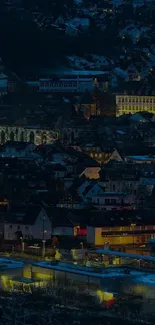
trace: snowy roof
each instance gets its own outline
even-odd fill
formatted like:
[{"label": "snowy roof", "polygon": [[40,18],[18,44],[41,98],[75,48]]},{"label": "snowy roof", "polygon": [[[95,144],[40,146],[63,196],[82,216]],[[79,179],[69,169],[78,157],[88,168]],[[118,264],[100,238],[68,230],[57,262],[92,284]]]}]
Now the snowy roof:
[{"label": "snowy roof", "polygon": [[2,270],[10,268],[12,269],[13,268],[22,268],[24,265],[24,263],[20,261],[13,260],[9,258],[0,258],[0,270]]},{"label": "snowy roof", "polygon": [[8,76],[2,73],[0,73],[0,79],[7,79],[8,77]]},{"label": "snowy roof", "polygon": [[33,266],[46,268],[49,269],[57,270],[66,272],[71,273],[82,275],[85,275],[93,277],[97,277],[99,278],[103,276],[103,275],[100,270],[101,269],[89,267],[83,266],[79,267],[79,265],[77,265],[69,263],[57,262],[56,264],[51,262],[47,262],[41,261],[43,262],[33,263]]},{"label": "snowy roof", "polygon": [[90,22],[89,23],[89,19],[87,18],[75,18],[69,22],[68,21],[68,25],[73,25],[75,27],[79,26],[79,25],[88,27]]},{"label": "snowy roof", "polygon": [[126,157],[134,160],[145,161],[155,161],[155,157],[145,156],[128,156]]},{"label": "snowy roof", "polygon": [[130,258],[140,260],[146,261],[155,262],[155,257],[151,256],[145,256],[138,254],[133,254],[127,253],[129,254],[122,252],[111,251],[109,250],[99,249],[93,252],[104,255],[118,256],[119,257]]},{"label": "snowy roof", "polygon": [[70,75],[89,76],[93,76],[106,74],[108,72],[103,71],[91,70],[70,70],[66,71],[62,71],[63,74]]},{"label": "snowy roof", "polygon": [[141,283],[153,286],[155,286],[155,275],[153,274],[145,274],[147,275],[143,275],[138,277],[136,277],[135,281],[136,279],[136,283]]}]

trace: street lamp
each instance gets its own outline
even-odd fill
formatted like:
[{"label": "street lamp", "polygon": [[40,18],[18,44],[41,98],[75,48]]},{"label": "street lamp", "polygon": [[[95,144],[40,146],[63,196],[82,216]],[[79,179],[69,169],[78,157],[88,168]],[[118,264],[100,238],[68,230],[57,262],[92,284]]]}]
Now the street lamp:
[{"label": "street lamp", "polygon": [[24,245],[25,245],[23,237],[20,237],[21,243],[21,252],[24,253],[24,247],[25,249]]},{"label": "street lamp", "polygon": [[132,223],[131,226],[133,229],[133,246],[134,244],[134,229],[136,225],[135,223]]},{"label": "street lamp", "polygon": [[42,250],[42,257],[45,257],[45,246],[46,240],[43,239],[42,242],[43,243]]},{"label": "street lamp", "polygon": [[82,241],[80,244],[81,245],[82,255],[82,259],[84,259],[84,245]]},{"label": "street lamp", "polygon": [[45,257],[45,244],[46,242],[45,238],[45,234],[47,231],[45,229],[45,215],[43,216],[43,220],[42,235],[42,245],[43,243],[42,248],[42,257]]}]

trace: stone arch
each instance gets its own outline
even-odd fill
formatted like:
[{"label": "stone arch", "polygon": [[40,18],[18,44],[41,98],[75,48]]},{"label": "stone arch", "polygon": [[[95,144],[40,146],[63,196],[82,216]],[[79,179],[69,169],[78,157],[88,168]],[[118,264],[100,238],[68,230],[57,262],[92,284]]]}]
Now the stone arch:
[{"label": "stone arch", "polygon": [[21,131],[20,136],[20,141],[23,142],[24,142],[24,133],[25,132]]},{"label": "stone arch", "polygon": [[41,136],[41,142],[42,144],[46,144],[47,142],[47,136],[45,132],[43,132]]},{"label": "stone arch", "polygon": [[29,135],[29,142],[33,143],[34,145],[35,139],[35,135],[33,131],[31,131]]},{"label": "stone arch", "polygon": [[15,138],[14,133],[12,130],[10,133],[10,141],[14,141],[14,136]]},{"label": "stone arch", "polygon": [[1,144],[4,144],[6,140],[6,135],[3,129],[1,132]]}]

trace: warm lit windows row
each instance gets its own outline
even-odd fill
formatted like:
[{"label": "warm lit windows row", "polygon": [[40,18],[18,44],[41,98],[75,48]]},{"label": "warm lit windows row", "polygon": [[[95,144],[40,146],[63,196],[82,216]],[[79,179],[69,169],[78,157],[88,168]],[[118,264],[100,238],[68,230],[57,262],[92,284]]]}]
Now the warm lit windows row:
[{"label": "warm lit windows row", "polygon": [[47,87],[53,88],[52,87],[56,88],[54,87],[77,87],[77,83],[42,83],[41,82],[40,87],[46,88]]},{"label": "warm lit windows row", "polygon": [[120,96],[116,97],[116,102],[119,103],[124,103],[122,102],[127,103],[151,103],[155,104],[155,96],[153,97],[145,96],[147,97],[140,96],[134,97],[130,96],[132,97],[127,96],[125,97],[118,97]]}]

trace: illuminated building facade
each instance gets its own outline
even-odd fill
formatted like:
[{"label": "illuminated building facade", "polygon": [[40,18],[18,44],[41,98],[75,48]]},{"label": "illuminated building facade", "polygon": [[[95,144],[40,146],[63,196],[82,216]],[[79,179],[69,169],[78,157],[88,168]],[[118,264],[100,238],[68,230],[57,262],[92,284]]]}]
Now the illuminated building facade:
[{"label": "illuminated building facade", "polygon": [[130,95],[116,95],[116,116],[118,117],[124,114],[132,114],[139,113],[145,111],[155,114],[155,96],[148,96]]},{"label": "illuminated building facade", "polygon": [[142,244],[147,243],[149,239],[154,238],[155,236],[155,226],[151,225],[142,226],[134,224],[133,224],[126,226],[108,227],[104,227],[96,226],[98,227],[88,226],[87,229],[87,242],[96,246],[103,246],[107,242],[111,245],[117,245]]},{"label": "illuminated building facade", "polygon": [[8,141],[12,141],[29,142],[36,144],[34,145],[39,145],[44,144],[48,142],[51,142],[57,139],[58,137],[58,133],[53,131],[49,129],[42,129],[38,127],[32,126],[20,126],[16,125],[12,126],[6,125],[0,125],[0,144],[3,144]]}]

